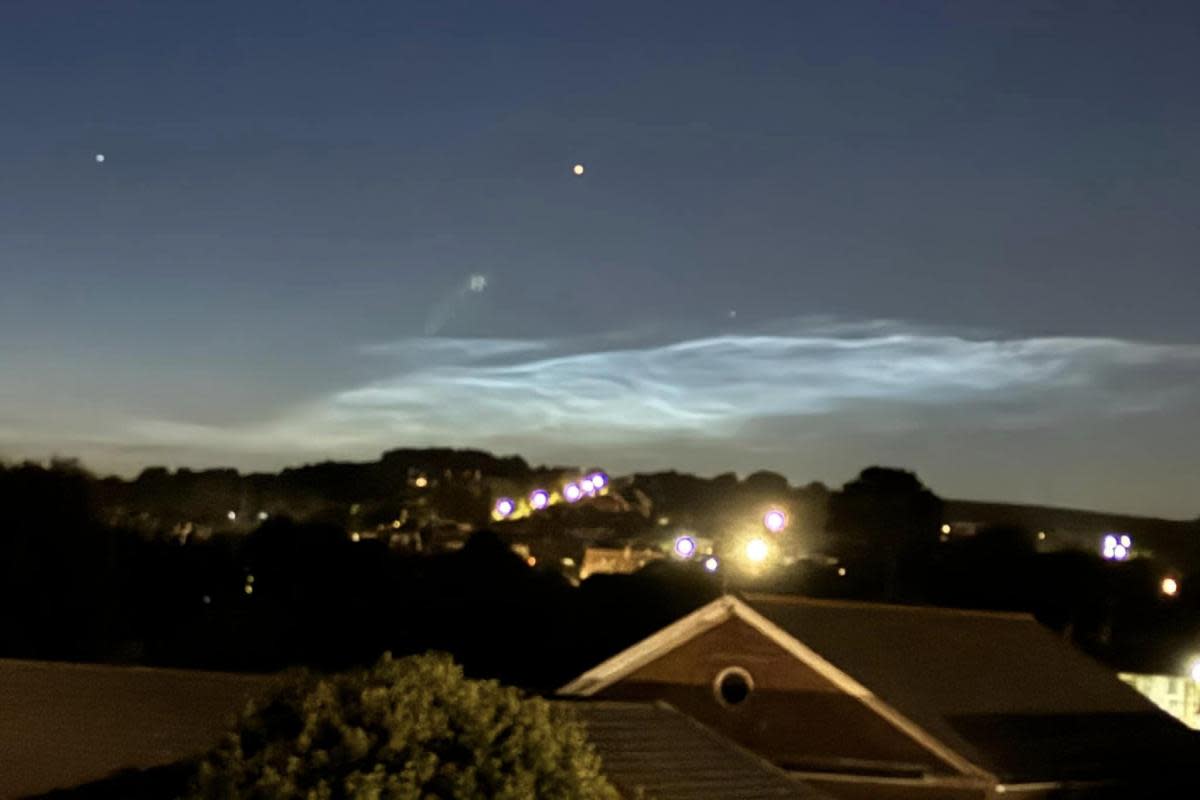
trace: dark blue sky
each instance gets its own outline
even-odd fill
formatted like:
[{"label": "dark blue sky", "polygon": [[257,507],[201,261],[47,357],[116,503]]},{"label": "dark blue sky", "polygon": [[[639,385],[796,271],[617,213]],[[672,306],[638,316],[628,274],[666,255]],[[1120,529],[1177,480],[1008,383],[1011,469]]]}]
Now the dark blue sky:
[{"label": "dark blue sky", "polygon": [[870,462],[913,466],[939,493],[1194,516],[1200,400],[1200,149],[1200,8],[1193,3],[559,3],[61,2],[5,0],[0,14],[0,456],[79,455],[97,469],[130,472],[152,462],[268,467],[326,456],[367,458],[390,446],[444,443],[521,451],[535,460],[602,463],[610,468],[780,469],[796,480],[842,481]]}]

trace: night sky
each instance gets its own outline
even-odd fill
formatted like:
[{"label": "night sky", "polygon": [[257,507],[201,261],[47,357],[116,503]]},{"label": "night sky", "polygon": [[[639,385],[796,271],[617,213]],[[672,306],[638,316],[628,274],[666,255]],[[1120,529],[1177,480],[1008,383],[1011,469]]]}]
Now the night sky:
[{"label": "night sky", "polygon": [[1200,4],[1087,2],[569,3],[89,2],[5,0],[0,4],[0,455],[8,459],[80,456],[92,469],[132,474],[147,464],[268,468],[326,458],[370,459],[395,446],[454,445],[521,453],[534,462],[600,465],[614,472],[670,467],[703,473],[775,468],[797,482],[841,483],[870,463],[911,467],[942,496],[1036,502],[1181,517],[1200,515],[1200,264]]}]

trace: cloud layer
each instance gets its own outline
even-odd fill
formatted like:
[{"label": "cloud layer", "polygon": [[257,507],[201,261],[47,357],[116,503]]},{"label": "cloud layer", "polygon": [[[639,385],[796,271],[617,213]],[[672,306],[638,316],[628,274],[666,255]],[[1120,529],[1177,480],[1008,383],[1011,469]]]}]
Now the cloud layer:
[{"label": "cloud layer", "polygon": [[1019,427],[1051,422],[1060,416],[1148,413],[1200,397],[1200,347],[1093,338],[985,339],[878,323],[856,326],[797,321],[792,330],[722,335],[673,341],[612,344],[609,338],[570,340],[510,340],[417,338],[363,349],[363,357],[377,361],[381,378],[337,392],[313,405],[287,411],[272,422],[237,432],[142,421],[133,432],[150,439],[211,442],[231,434],[250,447],[360,442],[375,445],[397,437],[408,440],[474,442],[525,437],[583,443],[614,442],[681,436],[731,440],[752,420],[779,417],[824,419],[867,406],[917,410],[978,408],[981,427]]},{"label": "cloud layer", "polygon": [[[933,442],[969,434],[1002,442],[1024,437],[1036,462],[1039,436],[1109,426],[1115,436],[1155,438],[1165,421],[1181,436],[1200,435],[1193,411],[1200,408],[1200,346],[1075,337],[1008,338],[921,328],[890,322],[836,323],[824,319],[774,323],[756,330],[697,337],[632,334],[541,340],[416,338],[364,347],[354,356],[379,377],[293,405],[264,410],[255,424],[217,426],[163,416],[118,420],[59,449],[69,452],[119,450],[117,461],[175,453],[177,460],[264,465],[321,457],[371,457],[390,446],[436,444],[487,447],[551,459],[605,463],[615,469],[656,466],[702,469],[709,464],[773,466],[805,478],[826,475],[818,466],[853,452],[867,458],[890,456],[898,442]],[[962,471],[987,453],[957,453]],[[788,456],[803,450],[807,459]]]}]

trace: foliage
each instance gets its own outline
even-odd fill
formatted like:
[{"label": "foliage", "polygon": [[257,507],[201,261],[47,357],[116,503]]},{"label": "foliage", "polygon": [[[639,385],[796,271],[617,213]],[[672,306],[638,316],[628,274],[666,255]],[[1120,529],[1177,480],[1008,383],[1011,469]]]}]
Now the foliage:
[{"label": "foliage", "polygon": [[234,728],[200,766],[193,794],[196,798],[411,798],[415,800],[490,798],[543,798],[547,800],[615,800],[617,793],[600,772],[600,760],[586,740],[584,729],[564,708],[491,681],[468,680],[448,655],[426,655],[395,659],[386,653],[372,668],[320,678],[304,672],[285,682],[273,697],[248,707]]}]

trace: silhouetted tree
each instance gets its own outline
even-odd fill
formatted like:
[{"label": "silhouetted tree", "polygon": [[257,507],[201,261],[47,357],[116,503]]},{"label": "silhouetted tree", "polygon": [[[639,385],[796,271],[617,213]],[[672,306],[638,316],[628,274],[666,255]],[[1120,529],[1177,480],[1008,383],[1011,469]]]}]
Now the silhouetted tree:
[{"label": "silhouetted tree", "polygon": [[911,471],[871,466],[830,497],[828,527],[836,537],[850,539],[854,549],[865,549],[867,556],[884,562],[886,579],[882,589],[884,596],[892,598],[920,597],[926,568],[937,544],[942,515],[942,503]]},{"label": "silhouetted tree", "polygon": [[375,797],[459,800],[544,798],[548,800],[617,800],[617,792],[602,774],[600,760],[586,739],[585,730],[566,709],[493,682],[468,680],[448,656],[428,655],[396,660],[386,654],[373,668],[327,677],[297,676],[269,699],[249,707],[221,745],[202,762],[194,788],[195,798],[246,798]]}]

